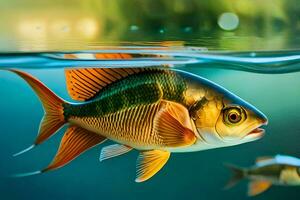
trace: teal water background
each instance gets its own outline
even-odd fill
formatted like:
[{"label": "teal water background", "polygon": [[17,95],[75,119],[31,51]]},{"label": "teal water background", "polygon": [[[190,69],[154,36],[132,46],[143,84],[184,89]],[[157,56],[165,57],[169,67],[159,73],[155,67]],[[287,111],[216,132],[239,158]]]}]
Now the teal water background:
[{"label": "teal water background", "polygon": [[[100,163],[98,159],[102,147],[111,143],[100,145],[88,151],[63,168],[40,175],[22,178],[11,178],[12,174],[38,170],[47,166],[55,154],[65,128],[39,147],[18,157],[11,156],[33,143],[37,134],[40,121],[43,115],[42,106],[31,88],[20,78],[10,72],[0,69],[0,200],[7,200],[51,200],[62,199],[66,200],[123,199],[167,200],[171,199],[212,200],[250,199],[246,196],[247,186],[246,181],[229,190],[222,189],[231,175],[222,163],[231,163],[242,166],[252,166],[256,157],[280,154],[286,154],[300,158],[300,63],[300,5],[297,0],[217,0],[213,1],[197,0],[109,0],[75,0],[71,2],[64,0],[39,1],[33,0],[0,0],[0,68],[18,68],[29,72],[41,80],[57,94],[67,100],[71,101],[66,91],[64,72],[64,67],[138,67],[168,65],[197,74],[219,84],[254,105],[268,116],[269,120],[265,136],[257,141],[236,146],[191,153],[173,154],[163,169],[149,181],[139,184],[134,182],[137,151]],[[124,49],[129,53],[141,53],[148,56],[126,61],[77,59],[73,60],[61,60],[63,53],[119,52]],[[300,187],[274,187],[262,194],[251,199],[265,200],[300,199]],[[228,13],[232,17],[222,22],[222,15]],[[232,24],[237,17],[238,22],[234,28]],[[160,55],[159,59],[153,55]]]},{"label": "teal water background", "polygon": [[[14,74],[1,70],[0,79],[0,84],[2,92],[1,105],[1,155],[0,194],[5,199],[133,199],[230,199],[234,198],[241,199],[246,198],[246,181],[227,192],[222,189],[231,173],[223,166],[224,162],[234,163],[243,166],[252,165],[256,157],[265,155],[286,154],[299,157],[300,148],[299,143],[300,126],[299,121],[300,117],[299,90],[300,81],[299,72],[283,74],[263,74],[217,69],[201,69],[194,65],[183,69],[207,78],[223,86],[251,103],[264,112],[269,118],[269,124],[266,129],[266,135],[260,140],[250,143],[237,146],[192,153],[172,154],[171,158],[161,172],[147,182],[138,184],[134,182],[135,172],[135,163],[138,152],[134,151],[122,156],[100,163],[98,159],[101,147],[108,144],[103,144],[92,149],[82,155],[68,165],[58,170],[44,174],[25,178],[12,178],[8,176],[17,172],[33,171],[44,167],[50,162],[58,147],[63,131],[62,130],[48,141],[31,151],[19,157],[13,158],[12,154],[31,144],[37,133],[39,122],[43,114],[42,107],[34,93],[25,82]],[[27,70],[41,80],[61,97],[70,100],[66,92],[63,69],[44,69],[42,70]],[[259,199],[282,199],[288,197],[299,198],[299,187],[274,187],[265,193],[254,198]]]}]

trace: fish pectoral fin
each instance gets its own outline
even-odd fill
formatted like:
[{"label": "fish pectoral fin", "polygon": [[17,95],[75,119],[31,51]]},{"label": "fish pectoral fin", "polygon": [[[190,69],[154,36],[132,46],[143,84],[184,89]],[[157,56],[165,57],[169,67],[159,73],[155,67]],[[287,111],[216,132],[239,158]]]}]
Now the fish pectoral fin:
[{"label": "fish pectoral fin", "polygon": [[114,144],[102,148],[99,159],[100,161],[101,162],[107,159],[109,159],[117,156],[122,155],[132,150],[134,148],[124,145],[118,144]]},{"label": "fish pectoral fin", "polygon": [[187,108],[182,105],[178,103],[162,100],[162,106],[160,110],[154,120],[154,127],[155,131],[162,140],[164,145],[169,147],[173,147],[188,146],[192,144],[196,141],[196,136],[192,130],[192,126]]},{"label": "fish pectoral fin", "polygon": [[254,196],[259,194],[265,191],[270,187],[271,187],[272,184],[270,182],[266,181],[251,181],[248,186],[248,196]]},{"label": "fish pectoral fin", "polygon": [[92,147],[105,141],[106,139],[105,137],[89,131],[80,127],[74,126],[70,126],[66,131],[61,141],[60,146],[53,160],[49,166],[43,170],[41,171],[44,172],[56,169],[65,165],[74,159],[82,153]]},{"label": "fish pectoral fin", "polygon": [[142,182],[147,180],[153,176],[165,165],[168,160],[170,156],[170,152],[166,151],[158,150],[152,150],[148,151],[141,151],[137,159],[137,173],[135,181],[138,182]]}]

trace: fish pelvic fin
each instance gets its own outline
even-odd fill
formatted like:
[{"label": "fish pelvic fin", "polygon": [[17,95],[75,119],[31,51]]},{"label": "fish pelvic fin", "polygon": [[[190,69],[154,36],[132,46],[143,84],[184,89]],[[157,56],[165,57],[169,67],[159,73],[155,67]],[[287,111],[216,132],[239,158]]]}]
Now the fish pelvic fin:
[{"label": "fish pelvic fin", "polygon": [[247,173],[245,169],[236,166],[231,164],[225,163],[224,165],[229,169],[231,170],[233,175],[232,176],[229,180],[224,187],[224,189],[227,189],[225,190],[232,188],[234,186],[245,177]]},{"label": "fish pelvic fin", "polygon": [[21,154],[26,152],[31,149],[35,146],[43,142],[56,133],[66,122],[64,115],[64,109],[63,105],[67,103],[62,99],[55,94],[39,80],[27,73],[14,69],[9,71],[11,71],[15,73],[25,80],[31,87],[35,92],[39,98],[43,106],[45,113],[43,118],[40,124],[39,131],[38,135],[34,143],[31,147],[24,150],[20,152],[15,154],[15,156],[21,155]]},{"label": "fish pelvic fin", "polygon": [[134,148],[124,145],[118,144],[114,144],[102,148],[99,159],[100,162],[104,161],[104,160],[112,158],[118,156],[122,155],[132,150]]}]

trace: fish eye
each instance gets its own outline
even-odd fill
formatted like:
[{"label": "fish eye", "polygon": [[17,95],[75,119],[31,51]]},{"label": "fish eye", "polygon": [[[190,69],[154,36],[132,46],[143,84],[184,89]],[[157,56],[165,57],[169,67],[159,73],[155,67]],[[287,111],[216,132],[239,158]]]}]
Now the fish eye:
[{"label": "fish eye", "polygon": [[223,113],[223,119],[226,124],[233,125],[240,123],[245,118],[245,114],[242,108],[237,106],[233,106],[235,107],[228,107],[224,108]]}]

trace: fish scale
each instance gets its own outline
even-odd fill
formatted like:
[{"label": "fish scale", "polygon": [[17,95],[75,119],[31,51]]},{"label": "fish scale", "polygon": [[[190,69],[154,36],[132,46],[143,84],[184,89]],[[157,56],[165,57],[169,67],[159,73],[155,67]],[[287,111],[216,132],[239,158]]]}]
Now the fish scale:
[{"label": "fish scale", "polygon": [[81,118],[77,117],[73,117],[69,119],[70,122],[85,128],[91,131],[96,132],[107,137],[108,138],[122,142],[125,144],[142,148],[145,148],[146,144],[150,148],[157,147],[161,147],[162,141],[155,132],[153,128],[153,124],[154,118],[161,106],[159,102],[151,105],[142,105],[117,112],[100,117],[85,117]]},{"label": "fish scale", "polygon": [[147,104],[156,102],[160,98],[161,94],[163,99],[184,103],[185,103],[183,93],[186,88],[186,85],[182,77],[177,76],[175,73],[169,72],[165,73],[157,72],[151,72],[153,73],[148,73],[133,75],[120,81],[113,84],[102,91],[95,99],[88,103],[82,104],[75,106],[71,106],[68,104],[64,104],[64,114],[66,119],[72,116],[99,116],[111,113],[137,105],[143,104]]},{"label": "fish scale", "polygon": [[149,72],[131,76],[113,84],[102,92],[90,102],[69,107],[68,104],[64,105],[64,115],[67,120],[77,125],[85,127],[89,130],[96,132],[105,136],[108,138],[122,142],[128,145],[144,148],[147,144],[149,149],[155,147],[162,145],[160,140],[153,132],[153,121],[158,109],[158,104],[156,103],[159,99],[174,100],[184,103],[183,91],[186,87],[184,80],[173,72],[154,71],[150,73]]}]

